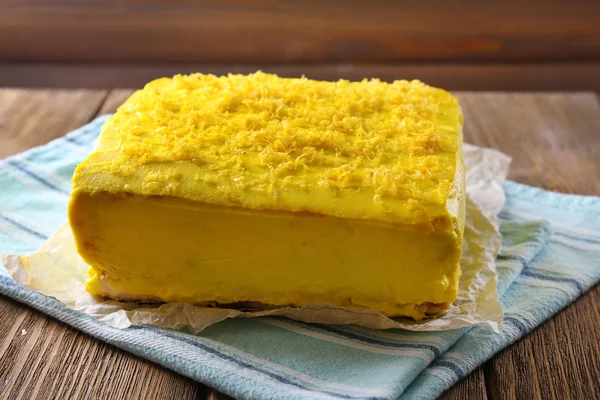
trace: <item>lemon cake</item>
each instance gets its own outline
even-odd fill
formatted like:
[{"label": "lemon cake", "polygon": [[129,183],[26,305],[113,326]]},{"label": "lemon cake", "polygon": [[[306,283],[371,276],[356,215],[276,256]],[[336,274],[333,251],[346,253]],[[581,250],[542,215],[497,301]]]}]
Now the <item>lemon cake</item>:
[{"label": "lemon cake", "polygon": [[155,80],[133,94],[104,125],[94,152],[75,171],[68,213],[78,252],[89,265],[88,293],[120,300],[230,304],[249,302],[274,306],[297,306],[317,304],[374,309],[388,316],[407,316],[418,320],[444,311],[456,299],[465,213],[465,170],[462,158],[462,114],[455,96],[417,81],[383,82],[376,80],[330,82],[287,78],[259,72],[254,74],[220,76],[197,74]]}]

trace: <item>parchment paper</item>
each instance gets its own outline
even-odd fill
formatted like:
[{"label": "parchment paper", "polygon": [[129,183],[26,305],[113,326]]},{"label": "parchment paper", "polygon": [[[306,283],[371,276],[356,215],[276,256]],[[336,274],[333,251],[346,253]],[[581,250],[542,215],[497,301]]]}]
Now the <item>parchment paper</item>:
[{"label": "parchment paper", "polygon": [[112,326],[120,328],[145,324],[174,329],[187,328],[194,332],[199,332],[206,327],[228,318],[241,317],[248,318],[270,316],[282,316],[306,322],[334,324],[353,324],[377,329],[400,328],[417,331],[431,331],[446,330],[478,325],[488,325],[498,332],[504,315],[498,298],[495,259],[501,244],[497,216],[505,200],[503,185],[511,159],[498,151],[465,145],[464,154],[467,171],[467,215],[461,264],[462,272],[457,300],[446,314],[436,318],[417,322],[408,318],[389,318],[373,310],[343,308],[325,304],[310,304],[299,308],[285,307],[253,312],[180,303],[146,304],[111,301],[91,296],[84,289],[88,267],[78,255],[68,223],[66,223],[45,242],[41,248],[29,256],[3,255],[4,265],[18,284],[28,288],[56,298],[70,308],[90,315]]}]

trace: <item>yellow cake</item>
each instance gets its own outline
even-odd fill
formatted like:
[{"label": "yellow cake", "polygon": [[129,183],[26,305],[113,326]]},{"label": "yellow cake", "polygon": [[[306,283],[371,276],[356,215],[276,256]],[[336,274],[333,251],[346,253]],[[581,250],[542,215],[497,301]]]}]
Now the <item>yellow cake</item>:
[{"label": "yellow cake", "polygon": [[75,171],[68,215],[79,253],[90,266],[87,289],[91,294],[125,300],[231,304],[240,302],[300,306],[311,303],[375,309],[389,316],[408,316],[419,319],[446,309],[456,299],[465,211],[464,165],[462,158],[462,115],[457,101],[451,94],[416,81],[396,81],[390,84],[377,80],[325,82],[306,79],[287,79],[259,72],[251,75],[217,76],[197,74],[155,80],[132,95],[104,125],[95,151]]}]

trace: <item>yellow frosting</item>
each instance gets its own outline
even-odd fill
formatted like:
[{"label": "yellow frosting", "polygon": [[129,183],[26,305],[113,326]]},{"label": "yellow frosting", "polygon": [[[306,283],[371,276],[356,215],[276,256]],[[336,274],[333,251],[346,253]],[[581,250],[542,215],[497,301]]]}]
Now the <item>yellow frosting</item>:
[{"label": "yellow frosting", "polygon": [[223,77],[197,74],[155,80],[129,98],[105,124],[96,151],[76,169],[69,213],[79,252],[90,265],[89,292],[124,299],[154,299],[163,301],[214,302],[258,301],[276,305],[318,303],[374,308],[390,315],[426,316],[419,304],[452,302],[456,297],[464,215],[464,169],[461,153],[463,115],[454,96],[416,81],[399,81],[389,84],[378,80],[325,82],[303,79],[286,79],[259,72],[248,76],[234,75]]},{"label": "yellow frosting", "polygon": [[375,80],[359,82],[326,82],[303,79],[286,79],[260,72],[249,76],[235,75],[224,77],[197,74],[153,81],[129,98],[105,124],[99,148],[77,170],[74,183],[82,189],[181,197],[202,202],[261,210],[305,211],[338,217],[413,223],[428,221],[432,215],[445,215],[447,199],[451,192],[455,174],[462,119],[456,99],[448,93],[416,81],[397,81],[391,84]]}]

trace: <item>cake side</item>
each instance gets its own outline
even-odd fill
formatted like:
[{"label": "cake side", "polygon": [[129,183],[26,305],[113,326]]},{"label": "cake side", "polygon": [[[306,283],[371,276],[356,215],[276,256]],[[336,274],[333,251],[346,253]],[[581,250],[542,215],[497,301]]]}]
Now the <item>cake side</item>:
[{"label": "cake side", "polygon": [[284,212],[258,211],[212,205],[176,198],[104,193],[91,194],[75,191],[69,213],[79,252],[91,267],[87,290],[93,294],[122,299],[224,304],[250,302],[281,306],[300,306],[310,303],[375,309],[389,316],[406,315],[419,319],[424,317],[427,309],[419,306],[427,303],[448,304],[456,299],[457,274],[461,245],[459,238],[452,230],[436,229],[430,224],[403,225]]}]

